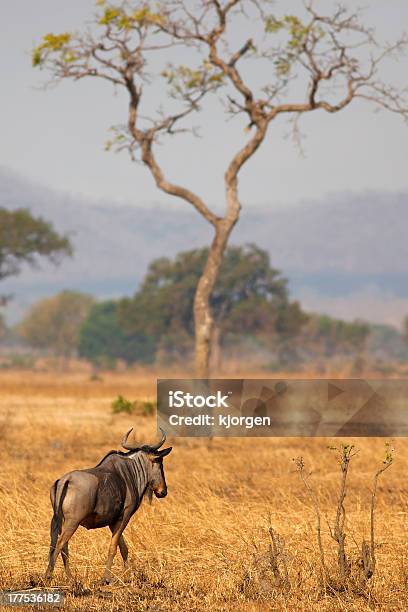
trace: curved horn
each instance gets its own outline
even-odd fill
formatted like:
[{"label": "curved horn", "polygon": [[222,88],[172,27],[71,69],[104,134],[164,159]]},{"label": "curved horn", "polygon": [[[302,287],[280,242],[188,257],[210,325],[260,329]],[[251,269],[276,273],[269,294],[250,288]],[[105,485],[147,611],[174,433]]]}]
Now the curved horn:
[{"label": "curved horn", "polygon": [[122,447],[130,451],[135,450],[139,447],[136,446],[129,446],[131,445],[127,444],[127,440],[129,435],[133,430],[133,428],[132,428],[124,435],[121,443]]},{"label": "curved horn", "polygon": [[163,429],[160,426],[160,430],[162,433],[162,439],[155,445],[151,445],[150,448],[151,451],[156,451],[163,445],[166,440],[166,435]]}]

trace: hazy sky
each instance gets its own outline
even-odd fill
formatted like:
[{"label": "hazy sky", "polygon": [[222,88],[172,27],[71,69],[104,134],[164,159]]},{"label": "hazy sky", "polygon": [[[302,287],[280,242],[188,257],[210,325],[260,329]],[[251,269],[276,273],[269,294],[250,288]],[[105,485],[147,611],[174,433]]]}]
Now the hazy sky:
[{"label": "hazy sky", "polygon": [[[115,97],[109,85],[104,83],[66,83],[46,92],[36,89],[46,75],[31,68],[30,49],[43,33],[80,28],[93,9],[94,0],[2,0],[2,18],[0,24],[1,111],[0,116],[0,163],[48,186],[97,198],[102,197],[117,200],[128,200],[136,204],[152,201],[165,201],[165,197],[158,193],[147,170],[130,162],[125,154],[105,153],[103,146],[108,137],[108,126],[126,120],[126,100],[119,96]],[[308,136],[305,142],[306,158],[301,158],[291,141],[282,139],[288,127],[282,122],[271,130],[266,144],[242,175],[243,200],[248,203],[269,203],[293,202],[303,198],[321,198],[328,192],[342,190],[408,190],[408,129],[399,118],[385,113],[374,114],[363,104],[359,103],[334,117],[320,112],[308,116],[303,123],[303,132]],[[164,148],[160,154],[171,179],[184,178],[190,186],[212,202],[220,201],[223,193],[222,174],[233,144],[244,142],[245,134],[239,130],[231,140],[224,119],[211,115],[206,117],[203,139],[191,142],[187,137],[178,141],[176,156],[173,150]],[[366,0],[368,18],[385,38],[393,39],[408,22],[408,2],[404,0]],[[408,60],[399,63],[395,74],[403,87],[408,85]],[[299,4],[297,0],[285,0],[286,11]],[[355,7],[355,1],[345,3]]]}]

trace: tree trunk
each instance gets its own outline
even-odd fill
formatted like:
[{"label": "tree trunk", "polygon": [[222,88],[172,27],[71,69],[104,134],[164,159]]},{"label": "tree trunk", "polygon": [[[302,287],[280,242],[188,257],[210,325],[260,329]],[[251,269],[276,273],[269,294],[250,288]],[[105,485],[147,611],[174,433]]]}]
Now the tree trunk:
[{"label": "tree trunk", "polygon": [[[268,125],[266,117],[260,117],[257,106],[250,116],[257,128],[255,133],[242,149],[233,158],[225,174],[226,198],[226,217],[211,220],[215,228],[215,236],[211,245],[208,258],[202,275],[198,283],[195,295],[194,304],[195,339],[195,369],[197,378],[209,378],[210,347],[213,324],[210,306],[210,298],[217,280],[224,252],[231,232],[239,218],[241,206],[238,197],[238,175],[240,170],[245,163],[254,153],[264,139]],[[252,104],[252,94],[247,90],[245,94],[248,104]],[[228,72],[234,69],[223,64],[219,67]],[[233,78],[240,83],[240,77],[235,72]],[[208,213],[204,211],[203,216],[208,219]],[[200,202],[200,208],[204,207]]]},{"label": "tree trunk", "polygon": [[220,267],[229,236],[238,218],[238,214],[235,218],[225,218],[219,221],[216,226],[215,236],[210,247],[209,254],[204,269],[203,273],[199,280],[195,294],[194,305],[195,341],[195,371],[196,377],[204,379],[209,377],[210,371],[210,354],[213,326],[213,320],[210,305],[210,298],[218,277]]},{"label": "tree trunk", "polygon": [[238,175],[241,168],[256,151],[264,139],[269,122],[267,117],[254,102],[251,91],[246,88],[233,66],[224,64],[216,56],[215,48],[212,48],[210,55],[217,66],[229,74],[236,86],[246,98],[247,110],[257,130],[241,150],[234,156],[225,173],[226,199],[226,216],[221,218],[211,211],[202,199],[188,189],[167,181],[152,152],[152,143],[156,134],[155,130],[146,132],[139,131],[135,126],[139,101],[139,95],[132,80],[127,86],[131,97],[130,106],[129,129],[136,142],[140,143],[142,151],[142,160],[150,169],[157,185],[164,192],[183,199],[191,204],[215,229],[215,235],[211,245],[208,258],[202,275],[198,283],[194,300],[195,352],[195,372],[197,378],[209,378],[210,345],[213,323],[210,306],[210,298],[217,279],[224,252],[231,232],[239,218],[240,206],[238,195]]},{"label": "tree trunk", "polygon": [[210,371],[215,372],[218,376],[221,365],[221,333],[220,326],[214,321],[213,328],[212,337],[210,349]]}]

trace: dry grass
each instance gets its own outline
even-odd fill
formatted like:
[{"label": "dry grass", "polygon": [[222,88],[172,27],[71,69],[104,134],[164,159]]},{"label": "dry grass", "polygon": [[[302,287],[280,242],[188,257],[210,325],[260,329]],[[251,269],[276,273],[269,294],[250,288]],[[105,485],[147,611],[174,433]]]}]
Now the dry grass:
[{"label": "dry grass", "polygon": [[[76,582],[68,585],[59,559],[53,585],[65,588],[68,610],[294,610],[408,610],[407,505],[408,440],[396,440],[396,462],[379,483],[377,514],[377,573],[367,586],[324,595],[318,580],[319,557],[315,534],[313,508],[291,460],[301,454],[314,473],[313,480],[323,515],[333,520],[339,474],[334,455],[327,449],[328,439],[215,439],[210,447],[204,440],[173,439],[174,451],[165,462],[169,494],[166,499],[143,504],[125,532],[130,552],[130,566],[125,574],[119,555],[114,563],[115,583],[99,588],[109,540],[109,530],[88,531],[80,528],[70,544],[71,565],[76,575]],[[0,373],[0,512],[2,528],[0,534],[0,589],[28,588],[41,583],[47,559],[51,510],[47,491],[54,480],[68,470],[94,465],[108,449],[118,447],[123,432],[135,425],[139,440],[150,441],[155,438],[155,418],[110,414],[110,403],[120,393],[131,399],[153,399],[155,391],[154,376],[141,372],[112,375],[93,383],[85,372],[62,375],[19,373]],[[383,440],[361,439],[355,442],[361,451],[353,460],[346,503],[348,512],[346,545],[351,559],[357,560],[362,537],[369,538],[370,479],[383,455]],[[274,530],[284,539],[291,589],[275,585],[266,554],[269,543],[267,514],[270,513]],[[335,567],[336,550],[323,520],[323,537],[330,567]]]}]

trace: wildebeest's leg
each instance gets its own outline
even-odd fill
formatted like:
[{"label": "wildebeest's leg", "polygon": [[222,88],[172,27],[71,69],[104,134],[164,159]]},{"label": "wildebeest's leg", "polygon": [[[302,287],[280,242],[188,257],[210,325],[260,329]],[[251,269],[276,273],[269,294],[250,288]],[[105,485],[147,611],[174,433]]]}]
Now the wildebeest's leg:
[{"label": "wildebeest's leg", "polygon": [[46,580],[51,579],[57,557],[61,553],[62,557],[64,561],[65,569],[69,577],[70,575],[70,571],[65,562],[68,561],[68,554],[65,560],[63,553],[66,549],[67,554],[68,553],[68,549],[67,545],[69,540],[75,532],[78,527],[79,523],[77,521],[73,522],[69,521],[65,521],[64,525],[63,523],[61,534],[59,535],[57,543],[54,549],[50,554],[49,565],[46,574]]},{"label": "wildebeest's leg", "polygon": [[54,513],[51,521],[50,528],[50,538],[49,561],[48,566],[45,577],[46,579],[50,579],[52,575],[56,559],[55,551],[60,529],[62,517],[59,516],[58,510],[55,502],[58,483],[58,479],[51,488],[50,493],[50,498]]},{"label": "wildebeest's leg", "polygon": [[[118,541],[120,551],[124,564],[125,568],[127,567],[128,553],[128,548],[124,538],[123,533],[122,534],[119,539],[119,543]],[[114,530],[114,526],[110,526],[110,529],[113,535]]]},{"label": "wildebeest's leg", "polygon": [[68,542],[66,542],[62,548],[61,553],[61,555],[63,560],[65,571],[67,576],[71,581],[72,577],[72,574],[69,565],[69,555]]},{"label": "wildebeest's leg", "polygon": [[57,556],[56,549],[58,537],[58,526],[56,523],[55,517],[52,518],[50,532],[51,530],[51,541],[49,553],[49,561],[45,577],[46,581],[47,580],[51,579],[53,573],[56,560]]},{"label": "wildebeest's leg", "polygon": [[125,568],[127,567],[128,553],[128,548],[124,538],[122,534],[119,540],[119,546],[121,554],[124,564]]},{"label": "wildebeest's leg", "polygon": [[[112,536],[111,542],[109,548],[107,561],[105,571],[101,582],[106,584],[110,582],[111,576],[111,569],[115,555],[116,555],[118,545],[120,546],[120,540],[122,539],[127,551],[127,547],[122,536],[122,534],[130,518],[131,514],[130,514],[109,527],[111,528]],[[121,551],[123,557],[122,547],[120,547]]]}]

